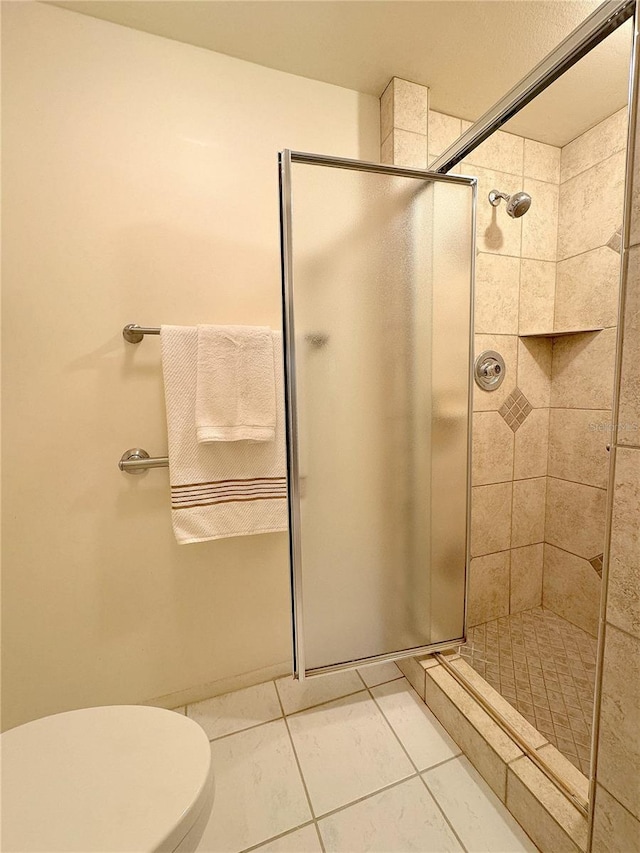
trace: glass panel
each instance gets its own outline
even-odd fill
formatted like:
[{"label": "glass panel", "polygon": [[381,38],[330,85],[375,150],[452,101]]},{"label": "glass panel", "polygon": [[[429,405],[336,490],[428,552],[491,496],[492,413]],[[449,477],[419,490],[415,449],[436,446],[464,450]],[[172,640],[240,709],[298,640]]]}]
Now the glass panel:
[{"label": "glass panel", "polygon": [[473,249],[473,187],[468,180],[340,168],[295,160],[291,165],[291,208],[287,318],[296,353],[287,380],[295,398],[294,425],[297,431],[292,469],[292,537],[298,669],[309,671],[460,639],[464,633],[471,288]]}]

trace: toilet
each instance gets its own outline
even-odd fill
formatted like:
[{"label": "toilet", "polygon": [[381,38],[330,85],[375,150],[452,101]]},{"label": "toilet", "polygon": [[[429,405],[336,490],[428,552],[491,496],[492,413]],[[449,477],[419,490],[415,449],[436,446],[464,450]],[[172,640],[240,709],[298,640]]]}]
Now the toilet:
[{"label": "toilet", "polygon": [[130,705],[88,708],[52,715],[11,729],[0,736],[0,755],[2,763],[2,852],[15,853],[26,851],[56,853],[193,853],[200,841],[213,806],[214,786],[209,740],[198,724],[178,713],[154,707]]}]

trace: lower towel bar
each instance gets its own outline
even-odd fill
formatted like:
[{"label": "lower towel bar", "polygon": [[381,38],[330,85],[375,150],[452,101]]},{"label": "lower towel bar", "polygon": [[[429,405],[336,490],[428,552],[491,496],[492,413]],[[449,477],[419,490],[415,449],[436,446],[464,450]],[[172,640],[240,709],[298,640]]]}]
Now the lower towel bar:
[{"label": "lower towel bar", "polygon": [[169,462],[168,457],[150,457],[148,453],[143,449],[139,448],[133,448],[126,451],[118,462],[118,466],[121,471],[133,475],[140,474],[149,469],[168,467]]}]

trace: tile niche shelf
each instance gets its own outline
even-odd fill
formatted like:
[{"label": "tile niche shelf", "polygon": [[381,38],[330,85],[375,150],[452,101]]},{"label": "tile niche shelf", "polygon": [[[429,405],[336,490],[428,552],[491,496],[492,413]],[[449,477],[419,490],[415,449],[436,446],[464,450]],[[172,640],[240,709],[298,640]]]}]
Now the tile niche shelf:
[{"label": "tile niche shelf", "polygon": [[591,333],[595,333],[603,331],[604,327],[593,327],[587,328],[565,330],[541,331],[529,332],[519,332],[519,338],[529,338],[533,337],[542,338],[550,338]]}]

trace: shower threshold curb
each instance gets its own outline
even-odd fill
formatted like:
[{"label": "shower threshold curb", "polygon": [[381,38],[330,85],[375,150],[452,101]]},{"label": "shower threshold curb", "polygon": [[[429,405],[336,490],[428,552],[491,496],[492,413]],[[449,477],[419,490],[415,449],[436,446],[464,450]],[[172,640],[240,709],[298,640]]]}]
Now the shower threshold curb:
[{"label": "shower threshold curb", "polygon": [[[570,762],[495,691],[455,651],[396,661],[413,687],[494,792],[543,853],[586,853],[588,839],[588,781]],[[555,783],[541,767],[556,777]]]}]

